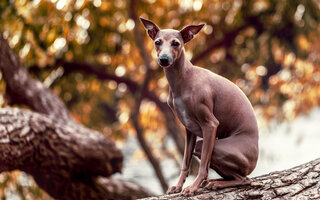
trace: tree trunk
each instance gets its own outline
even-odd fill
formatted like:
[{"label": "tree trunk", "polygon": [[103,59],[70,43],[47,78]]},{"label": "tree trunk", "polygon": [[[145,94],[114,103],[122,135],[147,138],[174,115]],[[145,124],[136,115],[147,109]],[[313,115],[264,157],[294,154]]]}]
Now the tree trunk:
[{"label": "tree trunk", "polygon": [[145,189],[132,182],[107,178],[114,173],[121,171],[123,160],[123,156],[120,150],[115,146],[114,142],[101,133],[87,128],[73,120],[69,112],[63,102],[52,92],[39,81],[31,77],[17,56],[0,34],[0,66],[6,85],[6,97],[10,99],[9,104],[21,104],[30,107],[34,112],[22,109],[14,108],[4,108],[0,110],[0,172],[9,171],[16,169],[22,170],[32,175],[39,186],[55,198],[60,199],[134,199],[140,197],[150,196],[150,193]]},{"label": "tree trunk", "polygon": [[192,200],[201,199],[221,199],[225,200],[232,199],[257,199],[261,200],[274,199],[320,199],[320,158],[308,163],[286,170],[272,173],[253,178],[251,185],[245,186],[222,189],[218,189],[214,191],[209,191],[202,189],[195,195],[191,197],[182,197],[178,194],[166,195],[155,197],[145,198],[145,200],[154,200],[159,199],[163,200],[168,199],[174,199],[179,200],[188,199]]}]

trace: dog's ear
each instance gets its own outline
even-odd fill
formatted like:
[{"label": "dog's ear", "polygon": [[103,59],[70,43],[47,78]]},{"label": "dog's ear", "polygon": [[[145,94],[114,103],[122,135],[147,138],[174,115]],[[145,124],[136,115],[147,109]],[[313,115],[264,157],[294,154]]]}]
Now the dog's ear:
[{"label": "dog's ear", "polygon": [[180,31],[182,37],[184,41],[184,43],[186,43],[191,40],[194,36],[195,35],[202,29],[205,24],[201,24],[199,25],[190,25],[184,28]]},{"label": "dog's ear", "polygon": [[141,17],[140,18],[140,19],[148,33],[148,34],[152,40],[154,40],[156,36],[156,35],[160,29],[159,29],[157,25],[152,22]]}]

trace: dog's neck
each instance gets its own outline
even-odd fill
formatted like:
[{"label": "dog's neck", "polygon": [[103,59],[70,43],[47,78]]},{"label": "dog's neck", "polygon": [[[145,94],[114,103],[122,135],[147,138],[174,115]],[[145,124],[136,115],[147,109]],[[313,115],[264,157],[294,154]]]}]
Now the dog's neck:
[{"label": "dog's neck", "polygon": [[175,93],[179,93],[180,89],[182,84],[186,83],[186,82],[188,78],[188,74],[191,69],[193,66],[189,60],[186,57],[184,49],[182,49],[182,51],[180,55],[176,60],[170,67],[164,68],[164,71],[168,81],[170,87],[172,92]]}]

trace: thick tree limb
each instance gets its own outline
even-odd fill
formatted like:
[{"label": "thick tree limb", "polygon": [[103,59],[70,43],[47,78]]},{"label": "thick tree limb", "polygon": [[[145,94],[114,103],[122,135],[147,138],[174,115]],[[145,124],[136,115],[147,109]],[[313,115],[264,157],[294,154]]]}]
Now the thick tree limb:
[{"label": "thick tree limb", "polygon": [[[117,172],[121,171],[123,158],[121,152],[116,148],[114,143],[101,134],[69,121],[62,120],[45,115],[31,112],[27,110],[7,107],[0,110],[0,172],[18,169],[26,172],[32,175],[39,186],[46,190],[52,196],[59,199],[115,199],[119,197],[127,198],[131,196],[142,197],[148,194],[144,189],[137,186],[133,183],[108,179],[95,180],[95,176],[103,176],[107,177]],[[96,187],[98,183],[101,187]]]},{"label": "thick tree limb", "polygon": [[68,177],[72,174],[85,174],[88,176],[108,176],[121,171],[123,157],[119,149],[116,148],[114,143],[98,132],[88,129],[75,123],[50,116],[38,114],[27,110],[7,107],[0,109],[0,129],[1,133],[0,144],[0,162],[8,170],[20,169],[33,174],[48,170],[58,169],[60,174]]},{"label": "thick tree limb", "polygon": [[0,147],[1,151],[0,166],[0,172],[16,169],[20,169],[25,171],[32,175],[40,187],[46,190],[52,196],[59,199],[117,199],[121,198],[132,199],[148,195],[147,191],[134,183],[120,180],[113,180],[104,178],[98,179],[99,175],[107,177],[116,172],[121,171],[123,159],[121,151],[115,146],[114,142],[96,131],[88,129],[74,121],[63,103],[60,99],[40,82],[32,78],[4,39],[0,36],[0,68],[7,86],[7,96],[11,99],[10,103],[14,103],[26,105],[35,111],[47,115],[42,115],[23,110],[8,108],[0,110]]},{"label": "thick tree limb", "polygon": [[218,189],[214,191],[201,190],[194,196],[188,198],[182,197],[178,194],[160,196],[156,197],[146,198],[146,200],[151,200],[162,199],[160,200],[171,199],[182,200],[187,199],[191,200],[200,199],[259,199],[263,200],[270,199],[320,199],[320,158],[308,163],[286,170],[272,173],[253,178],[250,186],[237,187],[222,189]]}]

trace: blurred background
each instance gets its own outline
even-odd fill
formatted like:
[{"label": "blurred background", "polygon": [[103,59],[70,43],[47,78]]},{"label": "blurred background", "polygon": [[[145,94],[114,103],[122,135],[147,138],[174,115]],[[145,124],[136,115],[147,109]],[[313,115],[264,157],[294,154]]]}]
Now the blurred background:
[{"label": "blurred background", "polygon": [[[181,29],[188,24],[206,23],[204,29],[190,42],[185,46],[187,55],[194,65],[206,68],[231,80],[243,90],[253,104],[258,121],[260,132],[260,156],[258,165],[252,176],[258,175],[295,166],[319,157],[320,151],[317,146],[320,142],[319,124],[320,118],[320,0],[302,0],[298,1],[282,0],[158,0],[33,0],[9,0],[0,2],[0,32],[17,54],[33,76],[42,81],[64,101],[75,119],[87,126],[100,131],[114,140],[124,153],[125,159],[123,173],[115,177],[136,181],[156,194],[160,194],[178,178],[184,145],[184,129],[174,116],[166,103],[168,92],[168,84],[161,67],[157,65],[153,41],[149,38],[138,20],[139,16],[152,20],[161,28]],[[51,199],[48,195],[36,186],[32,178],[22,172],[0,173],[0,198],[5,199]],[[0,107],[6,106],[5,83],[1,78],[0,83]],[[197,160],[192,165],[194,175],[197,171]]]}]

